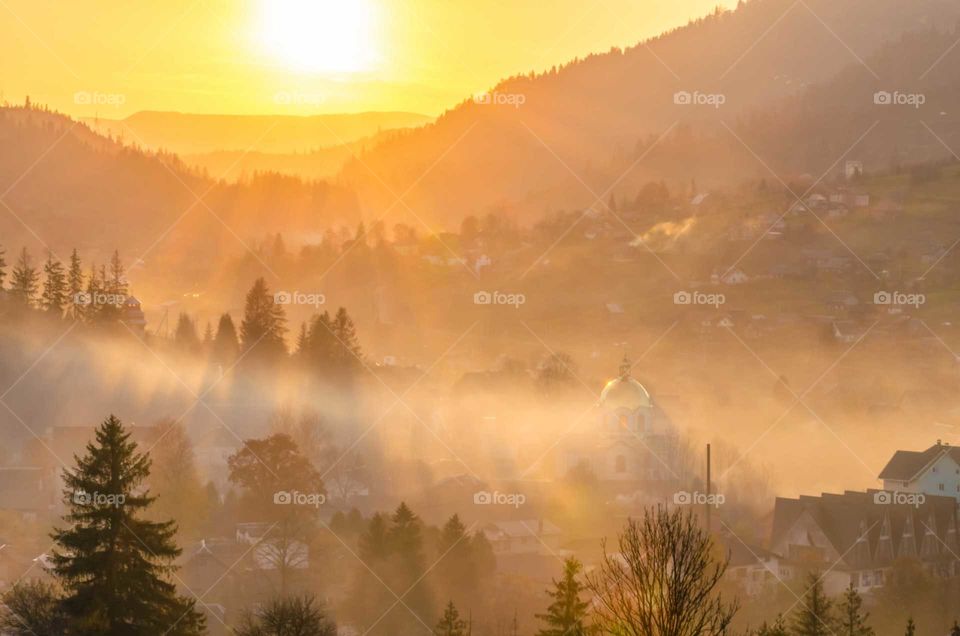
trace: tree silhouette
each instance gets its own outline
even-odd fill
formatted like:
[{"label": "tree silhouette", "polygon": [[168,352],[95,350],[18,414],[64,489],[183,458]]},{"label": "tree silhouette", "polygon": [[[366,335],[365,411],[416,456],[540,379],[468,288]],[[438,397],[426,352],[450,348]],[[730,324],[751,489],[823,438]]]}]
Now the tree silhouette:
[{"label": "tree silhouette", "polygon": [[95,440],[87,445],[85,455],[78,459],[74,470],[64,472],[64,500],[69,510],[64,519],[71,526],[54,530],[53,572],[66,592],[63,606],[74,633],[84,636],[107,634],[130,636],[165,634],[184,636],[203,633],[205,620],[195,609],[195,602],[178,597],[174,584],[168,580],[176,568],[171,563],[181,552],[174,542],[176,527],[174,521],[154,522],[142,516],[156,499],[140,487],[150,472],[150,459],[141,454],[118,418],[112,415],[97,428]]}]

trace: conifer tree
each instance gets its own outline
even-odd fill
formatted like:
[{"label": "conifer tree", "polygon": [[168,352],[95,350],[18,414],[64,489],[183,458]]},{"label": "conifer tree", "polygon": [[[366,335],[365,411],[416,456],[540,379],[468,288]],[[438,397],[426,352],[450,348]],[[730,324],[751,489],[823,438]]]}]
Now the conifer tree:
[{"label": "conifer tree", "polygon": [[70,259],[70,264],[67,276],[69,296],[69,301],[71,305],[71,312],[73,320],[78,320],[82,318],[84,307],[81,294],[84,290],[84,277],[80,258],[76,249],[73,249]]},{"label": "conifer tree", "polygon": [[221,363],[229,363],[236,359],[239,352],[239,343],[235,326],[229,313],[223,313],[220,318],[213,343],[213,354],[215,359]]},{"label": "conifer tree", "polygon": [[191,352],[196,351],[199,345],[199,340],[197,335],[194,321],[186,313],[180,313],[174,337],[175,344],[180,350]]},{"label": "conifer tree", "polygon": [[68,302],[67,282],[62,264],[50,253],[44,267],[45,278],[41,298],[41,306],[44,310],[57,316],[62,317]]},{"label": "conifer tree", "polygon": [[362,353],[355,327],[345,308],[340,307],[330,325],[330,331],[333,337],[331,366],[334,378],[341,381],[349,381],[358,367],[361,365]]},{"label": "conifer tree", "polygon": [[25,306],[33,306],[38,290],[39,274],[36,269],[32,266],[30,256],[28,250],[24,247],[21,252],[12,272],[10,293],[13,298]]},{"label": "conifer tree", "polygon": [[128,294],[128,284],[126,280],[124,267],[120,258],[119,253],[116,249],[111,259],[109,280],[105,277],[104,281],[107,292],[122,299],[126,298]]},{"label": "conifer tree", "polygon": [[5,258],[6,251],[0,246],[0,290],[4,289],[4,282],[7,274],[6,270],[7,264]]},{"label": "conifer tree", "polygon": [[914,621],[912,617],[909,617],[906,627],[905,636],[915,636],[915,631],[916,629]]},{"label": "conifer tree", "polygon": [[825,593],[820,576],[816,573],[811,573],[808,578],[809,583],[808,590],[799,609],[794,617],[792,625],[792,632],[797,636],[828,636],[834,633],[834,623],[832,615],[832,603]]},{"label": "conifer tree", "polygon": [[755,632],[755,636],[788,636],[788,632],[782,614],[779,614],[772,625],[764,622],[759,629]]},{"label": "conifer tree", "polygon": [[149,474],[150,459],[141,454],[118,418],[112,415],[97,428],[94,442],[87,444],[85,456],[78,458],[75,470],[64,472],[64,499],[69,511],[64,519],[70,526],[54,530],[53,571],[66,593],[63,606],[74,633],[80,636],[108,634],[122,636],[152,636],[159,634],[190,636],[204,633],[205,619],[195,608],[195,602],[178,596],[174,584],[167,579],[175,569],[171,562],[182,552],[173,541],[177,526],[173,521],[159,522],[146,520],[144,513],[156,499],[140,487]]},{"label": "conifer tree", "polygon": [[548,607],[546,614],[538,614],[537,617],[547,625],[539,630],[538,636],[585,636],[591,632],[586,625],[588,602],[581,600],[580,595],[583,589],[578,577],[582,569],[581,563],[573,557],[565,559],[563,579],[554,582],[555,588],[546,592],[554,600]]},{"label": "conifer tree", "polygon": [[308,333],[306,323],[301,323],[296,345],[296,353],[302,357],[306,355],[309,347]]},{"label": "conifer tree", "polygon": [[99,319],[103,306],[103,300],[104,292],[97,274],[96,266],[92,264],[87,280],[86,290],[82,296],[83,310],[84,319],[88,322],[95,322]]},{"label": "conifer tree", "polygon": [[207,320],[202,339],[202,343],[205,348],[209,348],[213,343],[214,336],[212,324]]},{"label": "conifer tree", "polygon": [[392,570],[389,581],[392,588],[407,590],[405,598],[405,608],[395,608],[388,620],[387,624],[393,627],[395,633],[416,630],[430,613],[431,603],[426,584],[423,579],[425,571],[422,535],[422,521],[403,501],[391,517],[391,524],[388,534],[388,542],[391,552],[391,562]]},{"label": "conifer tree", "polygon": [[839,620],[839,629],[838,636],[874,636],[874,630],[866,624],[870,614],[863,613],[863,601],[851,582],[849,586],[845,591],[838,608]]},{"label": "conifer tree", "polygon": [[442,617],[434,631],[435,636],[467,636],[467,622],[461,619],[457,609],[451,600],[447,605]]},{"label": "conifer tree", "polygon": [[268,289],[265,281],[262,277],[257,279],[246,297],[244,317],[240,328],[240,340],[243,352],[248,352],[255,348],[258,354],[267,355],[277,355],[286,352],[284,341],[285,325],[285,313],[281,304],[275,303],[275,299]]}]

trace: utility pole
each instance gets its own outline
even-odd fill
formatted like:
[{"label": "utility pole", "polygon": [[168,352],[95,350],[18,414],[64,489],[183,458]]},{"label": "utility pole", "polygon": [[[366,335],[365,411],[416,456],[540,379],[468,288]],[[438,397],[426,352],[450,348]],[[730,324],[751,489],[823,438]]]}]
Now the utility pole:
[{"label": "utility pole", "polygon": [[705,502],[706,526],[708,534],[712,531],[711,519],[710,501],[711,487],[711,446],[708,442],[706,446],[706,493]]}]

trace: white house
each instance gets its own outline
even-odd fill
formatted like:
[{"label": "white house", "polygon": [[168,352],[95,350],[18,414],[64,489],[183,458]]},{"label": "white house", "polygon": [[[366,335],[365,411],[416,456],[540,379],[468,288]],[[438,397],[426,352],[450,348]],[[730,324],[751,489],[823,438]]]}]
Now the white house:
[{"label": "white house", "polygon": [[954,447],[938,440],[936,444],[924,451],[907,451],[897,450],[879,475],[885,490],[895,492],[923,493],[927,495],[950,496],[960,501],[960,447]]}]

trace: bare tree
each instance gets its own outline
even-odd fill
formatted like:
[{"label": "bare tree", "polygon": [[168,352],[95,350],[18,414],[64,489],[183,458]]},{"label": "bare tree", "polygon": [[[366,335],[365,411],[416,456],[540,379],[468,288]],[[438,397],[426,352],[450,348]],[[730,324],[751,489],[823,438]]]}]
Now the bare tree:
[{"label": "bare tree", "polygon": [[595,594],[594,607],[596,622],[602,633],[618,636],[716,636],[725,632],[738,608],[737,603],[725,604],[716,589],[729,563],[729,557],[720,563],[713,556],[714,545],[707,532],[699,527],[693,513],[677,510],[672,512],[659,507],[646,510],[642,520],[630,520],[618,540],[618,553],[609,554],[604,544],[604,558],[599,568],[588,579],[588,587]]}]

